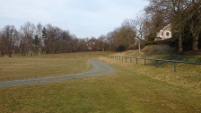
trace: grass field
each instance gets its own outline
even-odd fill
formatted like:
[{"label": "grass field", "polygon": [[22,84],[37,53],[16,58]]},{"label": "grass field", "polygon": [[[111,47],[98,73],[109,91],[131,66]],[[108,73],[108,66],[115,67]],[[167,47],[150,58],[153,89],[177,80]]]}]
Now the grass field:
[{"label": "grass field", "polygon": [[0,81],[10,80],[21,79],[32,78],[36,77],[53,76],[68,74],[81,72],[89,70],[89,64],[85,62],[87,62],[89,58],[94,57],[100,56],[105,54],[107,53],[98,52],[95,52],[91,53],[78,53],[58,54],[46,55],[38,56],[34,56],[29,58],[27,57],[22,57],[6,58],[0,58]]},{"label": "grass field", "polygon": [[0,59],[0,67],[1,71],[0,76],[0,81],[8,80],[21,79],[38,77],[49,76],[53,76],[66,74],[79,72],[86,71],[89,67],[89,65],[87,63],[86,65],[87,59],[82,59],[76,58],[78,59],[70,58],[2,58],[4,59]]},{"label": "grass field", "polygon": [[[167,71],[163,68],[155,69],[154,67],[148,66],[138,65],[120,61],[113,59],[102,57],[98,58],[114,67],[118,71],[115,74],[107,76],[72,80],[58,83],[54,83],[42,85],[25,86],[21,87],[1,88],[0,91],[0,112],[5,113],[42,113],[53,113],[57,112],[68,113],[200,113],[201,111],[201,93],[199,93],[199,88],[193,89],[190,85],[194,86],[199,83],[194,83],[187,85],[177,84],[181,78],[177,78],[174,74],[175,72]],[[47,59],[57,59],[62,61],[62,58],[65,58],[66,60],[74,58],[72,62],[74,68],[75,68],[79,71],[83,71],[88,69],[87,59],[100,56],[103,53],[89,53],[84,55],[80,54],[71,54],[47,56],[41,57]],[[79,63],[75,63],[83,61],[83,65],[85,65],[86,69],[77,69]],[[167,78],[172,77],[171,79],[176,79],[171,82],[165,79],[161,79],[166,76],[164,75],[167,74]],[[157,73],[162,73],[164,70],[165,72],[160,79],[158,75],[153,75]],[[72,73],[71,71],[66,73]],[[173,74],[172,76],[169,75]]]}]

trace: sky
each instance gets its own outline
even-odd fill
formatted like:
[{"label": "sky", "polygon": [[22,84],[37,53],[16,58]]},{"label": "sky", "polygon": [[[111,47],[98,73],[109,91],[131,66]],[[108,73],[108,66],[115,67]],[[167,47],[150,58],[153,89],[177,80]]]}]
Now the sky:
[{"label": "sky", "polygon": [[45,25],[50,24],[58,27],[64,30],[68,30],[72,34],[76,35],[78,38],[95,37],[106,34],[111,31],[120,26],[125,19],[134,19],[143,9],[148,3],[144,0],[0,0],[0,29],[7,25],[14,25],[18,30],[25,22],[30,22],[36,25],[40,23],[45,26]]}]

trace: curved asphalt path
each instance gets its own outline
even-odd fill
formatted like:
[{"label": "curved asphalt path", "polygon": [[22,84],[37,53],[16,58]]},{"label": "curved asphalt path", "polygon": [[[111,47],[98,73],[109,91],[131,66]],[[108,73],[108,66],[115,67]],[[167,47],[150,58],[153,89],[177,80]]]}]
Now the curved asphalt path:
[{"label": "curved asphalt path", "polygon": [[6,81],[0,82],[0,88],[6,87],[21,86],[27,85],[40,84],[48,83],[53,82],[57,82],[67,80],[75,79],[80,78],[84,78],[97,76],[101,76],[110,74],[115,73],[115,70],[113,68],[106,64],[100,61],[93,59],[91,61],[90,59],[91,69],[89,71],[81,73],[72,74],[57,76],[44,77],[38,78],[34,78],[26,79],[16,80]]}]

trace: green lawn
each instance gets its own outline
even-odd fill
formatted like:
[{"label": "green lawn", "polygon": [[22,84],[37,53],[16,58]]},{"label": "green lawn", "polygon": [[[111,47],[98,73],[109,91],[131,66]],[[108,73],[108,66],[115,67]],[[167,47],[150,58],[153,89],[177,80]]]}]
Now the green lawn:
[{"label": "green lawn", "polygon": [[[42,85],[25,86],[21,87],[3,88],[0,89],[0,112],[5,113],[42,113],[53,113],[57,112],[68,113],[201,113],[201,98],[200,93],[196,92],[192,92],[193,90],[186,87],[169,83],[144,74],[140,74],[132,67],[134,69],[131,69],[130,65],[136,66],[134,64],[126,63],[112,59],[104,58],[100,59],[111,65],[116,69],[117,69],[117,73],[111,75],[99,77],[80,79],[65,81],[57,83],[53,83]],[[138,65],[138,69],[142,65]]]}]

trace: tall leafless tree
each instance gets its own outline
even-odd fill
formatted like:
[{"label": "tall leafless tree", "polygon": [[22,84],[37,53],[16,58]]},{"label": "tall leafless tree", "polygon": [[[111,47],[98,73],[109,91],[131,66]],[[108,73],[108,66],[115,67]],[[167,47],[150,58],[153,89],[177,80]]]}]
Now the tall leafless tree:
[{"label": "tall leafless tree", "polygon": [[22,53],[26,53],[27,54],[33,52],[33,47],[34,49],[33,44],[33,40],[36,30],[36,29],[35,25],[29,22],[26,22],[25,24],[21,26],[20,30],[21,42],[20,41],[21,51]]},{"label": "tall leafless tree", "polygon": [[15,27],[11,25],[12,26],[8,25],[4,27],[0,35],[0,45],[1,51],[0,49],[1,54],[3,54],[7,55],[11,57],[14,52],[16,52],[14,47],[17,46],[18,38],[18,33]]}]

